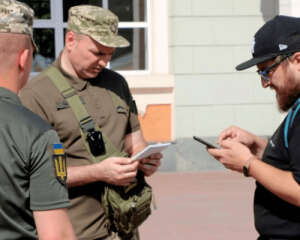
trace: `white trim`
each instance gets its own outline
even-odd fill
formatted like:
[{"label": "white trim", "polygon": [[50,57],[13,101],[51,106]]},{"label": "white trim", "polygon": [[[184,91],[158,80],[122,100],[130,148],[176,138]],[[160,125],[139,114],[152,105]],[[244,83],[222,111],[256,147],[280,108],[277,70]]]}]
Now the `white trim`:
[{"label": "white trim", "polygon": [[148,23],[146,22],[119,22],[119,23],[118,27],[121,28],[146,28],[148,27]]},{"label": "white trim", "polygon": [[[55,58],[57,58],[58,57],[61,50],[62,50],[64,46],[64,42],[63,25],[64,27],[63,18],[63,1],[55,1],[56,2],[55,8],[55,20],[54,18],[55,24]],[[54,0],[50,0],[53,2],[53,6],[54,4]]]},{"label": "white trim", "polygon": [[55,21],[51,20],[46,20],[42,19],[44,20],[34,20],[33,27],[34,28],[51,28],[53,29],[55,25]]},{"label": "white trim", "polygon": [[126,76],[135,75],[143,76],[151,74],[151,71],[149,70],[132,70],[128,71],[124,70],[118,70],[120,71],[116,71],[120,74],[125,76],[126,74]]},{"label": "white trim", "polygon": [[109,5],[108,0],[102,0],[102,7],[108,9],[109,7]]},{"label": "white trim", "polygon": [[133,74],[129,75],[126,75],[126,78],[129,83],[130,88],[154,88],[158,89],[163,88],[174,88],[174,76],[169,74],[158,74],[144,75]]},{"label": "white trim", "polygon": [[151,21],[149,21],[151,25],[150,30],[151,28],[151,49],[152,57],[151,55],[152,66],[151,71],[154,73],[165,73],[163,74],[169,73],[169,52],[168,37],[169,33],[168,22],[168,1],[151,1]]},{"label": "white trim", "polygon": [[145,37],[145,45],[146,49],[144,50],[146,51],[145,58],[146,56],[145,64],[145,68],[150,72],[152,72],[152,62],[153,62],[152,58],[153,56],[152,51],[154,51],[153,47],[152,46],[152,24],[151,26],[152,19],[151,15],[152,9],[151,2],[152,1],[148,0],[146,2],[146,10],[147,8],[145,19],[146,19],[148,24],[148,28],[144,30],[147,37],[146,39]]}]

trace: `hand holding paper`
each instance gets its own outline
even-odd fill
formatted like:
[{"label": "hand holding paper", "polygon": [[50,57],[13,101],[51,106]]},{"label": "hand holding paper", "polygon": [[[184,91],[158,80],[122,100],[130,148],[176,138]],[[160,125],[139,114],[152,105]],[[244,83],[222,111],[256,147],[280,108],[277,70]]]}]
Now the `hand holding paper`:
[{"label": "hand holding paper", "polygon": [[151,144],[149,145],[141,151],[132,157],[133,160],[141,160],[141,159],[149,157],[150,155],[154,153],[158,153],[162,151],[168,147],[172,143],[159,143],[157,144]]},{"label": "hand holding paper", "polygon": [[140,161],[139,168],[141,170],[144,172],[145,176],[149,176],[156,172],[161,163],[160,160],[163,156],[160,152],[167,148],[171,143],[164,143],[160,144],[155,144],[149,145],[141,151],[132,157],[133,160],[138,160]]}]

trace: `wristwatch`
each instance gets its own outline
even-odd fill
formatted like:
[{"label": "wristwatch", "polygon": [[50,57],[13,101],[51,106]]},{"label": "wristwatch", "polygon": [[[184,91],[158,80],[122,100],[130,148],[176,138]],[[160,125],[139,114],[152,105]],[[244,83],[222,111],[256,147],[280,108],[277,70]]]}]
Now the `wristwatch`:
[{"label": "wristwatch", "polygon": [[255,157],[254,156],[250,156],[252,157],[248,158],[243,167],[243,173],[245,177],[249,177],[249,171],[248,173],[250,165],[252,161],[253,161]]}]

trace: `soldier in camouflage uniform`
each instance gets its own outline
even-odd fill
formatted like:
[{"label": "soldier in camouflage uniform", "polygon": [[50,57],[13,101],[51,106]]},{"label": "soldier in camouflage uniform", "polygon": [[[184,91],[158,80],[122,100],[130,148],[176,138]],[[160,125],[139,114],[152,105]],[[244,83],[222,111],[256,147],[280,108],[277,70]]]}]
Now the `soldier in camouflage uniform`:
[{"label": "soldier in camouflage uniform", "polygon": [[26,83],[30,72],[34,47],[32,32],[33,10],[24,4],[13,0],[0,0],[0,137],[0,183],[0,239],[76,239],[66,209],[70,204],[68,198],[66,184],[66,168],[58,168],[54,166],[57,161],[65,167],[65,159],[62,146],[56,133],[50,126],[37,115],[30,111],[22,105],[17,95],[19,91]]},{"label": "soldier in camouflage uniform", "polygon": [[[158,168],[160,164],[161,154],[155,154],[139,162],[133,161],[129,158],[148,145],[141,132],[135,104],[126,81],[122,76],[115,72],[106,68],[116,47],[127,47],[130,43],[118,34],[118,17],[108,10],[99,7],[87,5],[82,5],[69,8],[68,29],[65,39],[65,47],[59,57],[52,65],[56,68],[76,91],[89,114],[100,128],[120,152],[126,151],[129,157],[119,157],[112,154],[100,162],[95,162],[85,147],[80,131],[79,124],[67,102],[48,76],[43,72],[32,80],[21,93],[20,97],[23,103],[34,112],[38,114],[55,128],[66,150],[68,170],[67,184],[69,189],[69,195],[72,205],[68,212],[78,239],[118,239],[117,234],[108,226],[101,203],[101,193],[103,189],[103,183],[124,186],[129,184],[135,179],[138,169],[144,172],[146,176],[152,175]],[[119,101],[117,107],[112,98],[113,93],[118,97]],[[132,239],[138,239],[137,233]]]}]

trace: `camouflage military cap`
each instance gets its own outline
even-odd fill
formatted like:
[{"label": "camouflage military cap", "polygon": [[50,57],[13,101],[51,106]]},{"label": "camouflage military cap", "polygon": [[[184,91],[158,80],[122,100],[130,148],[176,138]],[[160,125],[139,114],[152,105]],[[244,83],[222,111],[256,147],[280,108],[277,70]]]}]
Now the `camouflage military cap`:
[{"label": "camouflage military cap", "polygon": [[34,12],[29,6],[24,3],[19,2],[15,0],[0,0],[0,33],[14,33],[25,34],[30,36],[35,47],[36,47],[36,45],[33,39],[33,32],[32,28],[33,22]]},{"label": "camouflage military cap", "polygon": [[130,45],[128,41],[124,38],[118,34],[118,17],[110,11],[97,6],[87,5],[79,5],[73,7],[69,9],[68,23],[68,29],[75,32],[87,35],[89,36],[102,45],[109,47],[126,47]]}]

